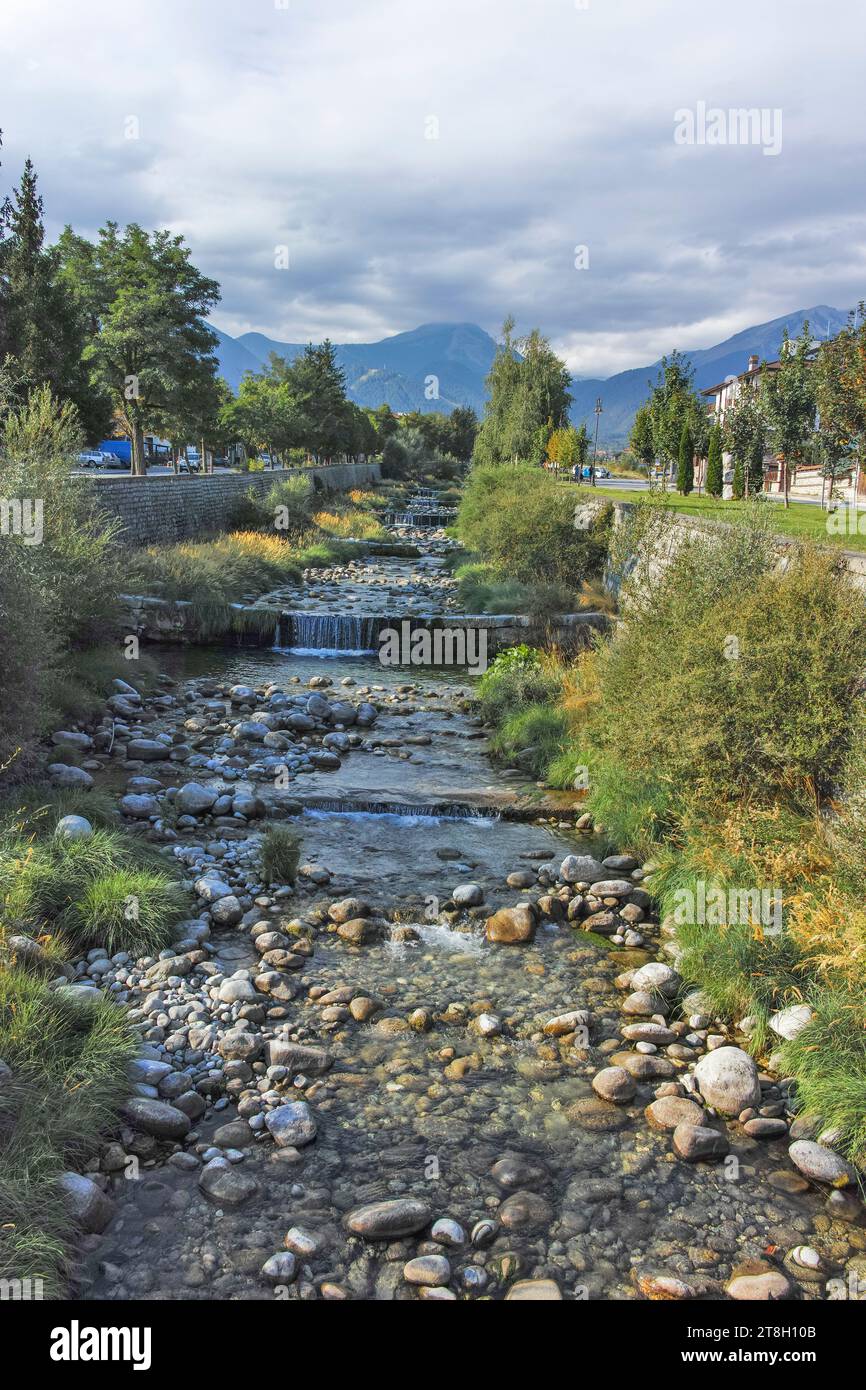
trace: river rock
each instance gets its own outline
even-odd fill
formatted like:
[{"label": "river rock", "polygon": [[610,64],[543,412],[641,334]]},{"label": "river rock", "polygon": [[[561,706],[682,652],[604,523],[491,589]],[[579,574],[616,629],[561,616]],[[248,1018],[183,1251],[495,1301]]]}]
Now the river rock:
[{"label": "river rock", "polygon": [[533,1231],[543,1229],[550,1224],[553,1214],[550,1204],[539,1194],[529,1191],[517,1191],[507,1198],[498,1210],[497,1216],[504,1229],[520,1231]]},{"label": "river rock", "polygon": [[94,832],[90,822],[83,816],[71,814],[59,819],[55,828],[55,834],[68,839],[78,839],[85,838]]},{"label": "river rock", "polygon": [[808,1004],[797,1004],[785,1008],[773,1014],[769,1020],[769,1027],[778,1035],[787,1040],[792,1040],[809,1024],[813,1016],[813,1011]]},{"label": "river rock", "polygon": [[133,738],[126,745],[127,760],[154,761],[168,758],[169,748],[159,740],[144,738]]},{"label": "river rock", "polygon": [[624,1038],[629,1041],[650,1043],[660,1047],[675,1043],[677,1036],[672,1030],[658,1023],[649,1021],[625,1025],[621,1030]]},{"label": "river rock", "polygon": [[601,880],[592,882],[592,895],[600,899],[609,897],[622,898],[629,896],[634,890],[634,884],[629,880]]},{"label": "river rock", "polygon": [[730,1046],[718,1048],[702,1057],[695,1067],[694,1076],[702,1097],[711,1107],[728,1116],[737,1116],[745,1109],[758,1106],[762,1098],[757,1068],[753,1059],[741,1049]]},{"label": "river rock", "polygon": [[500,944],[519,944],[533,940],[536,929],[536,921],[534,913],[528,904],[520,904],[514,907],[501,909],[486,920],[486,936],[488,941]]},{"label": "river rock", "polygon": [[605,870],[603,865],[593,857],[584,855],[569,855],[562,861],[559,871],[559,876],[567,883],[585,882],[592,884],[605,878]]},{"label": "river rock", "polygon": [[788,1126],[784,1118],[764,1117],[759,1116],[745,1122],[743,1126],[744,1131],[749,1137],[759,1139],[769,1139],[780,1138],[788,1134]]},{"label": "river rock", "polygon": [[210,914],[214,925],[226,928],[236,926],[241,920],[243,916],[243,908],[239,900],[235,895],[231,893],[221,897],[211,905]]},{"label": "river rock", "polygon": [[404,1265],[403,1270],[404,1279],[409,1283],[416,1285],[431,1286],[443,1286],[447,1284],[451,1276],[451,1268],[450,1263],[446,1257],[437,1255],[426,1255],[413,1258]]},{"label": "river rock", "polygon": [[655,1100],[647,1106],[644,1113],[651,1127],[658,1130],[675,1130],[679,1125],[684,1123],[697,1127],[701,1127],[707,1117],[701,1107],[693,1101],[684,1097],[664,1096]]},{"label": "river rock", "polygon": [[299,1148],[313,1142],[317,1133],[317,1122],[308,1104],[302,1101],[285,1103],[265,1115],[265,1126],[273,1137],[278,1147],[290,1146]]},{"label": "river rock", "polygon": [[237,1165],[233,1165],[225,1158],[219,1157],[213,1159],[202,1168],[198,1181],[202,1190],[208,1198],[218,1206],[234,1207],[241,1205],[257,1193],[258,1185],[254,1178]]},{"label": "river rock", "polygon": [[505,1301],[562,1301],[563,1296],[559,1287],[552,1279],[521,1279],[513,1284],[506,1295]]},{"label": "river rock", "polygon": [[496,1183],[507,1191],[515,1191],[523,1188],[530,1189],[540,1185],[547,1181],[549,1175],[547,1169],[541,1161],[531,1156],[515,1152],[502,1155],[491,1167],[491,1175]]},{"label": "river rock", "polygon": [[650,962],[636,969],[631,980],[631,989],[638,991],[647,991],[661,995],[668,999],[674,998],[682,984],[682,977],[670,966],[661,962]]},{"label": "river rock", "polygon": [[154,796],[145,794],[141,795],[133,794],[127,794],[121,798],[119,808],[122,814],[131,819],[148,819],[159,814],[159,803]]},{"label": "river rock", "polygon": [[61,763],[56,763],[48,765],[48,772],[55,786],[63,788],[78,789],[90,789],[93,785],[93,778],[85,769]]},{"label": "river rock", "polygon": [[297,1274],[297,1262],[295,1254],[287,1249],[276,1253],[269,1258],[261,1268],[262,1277],[273,1284],[287,1284],[292,1282]]},{"label": "river rock", "polygon": [[579,1009],[554,1016],[543,1025],[543,1032],[552,1036],[563,1036],[581,1028],[588,1028],[591,1021],[590,1010]]},{"label": "river rock", "polygon": [[165,1102],[144,1097],[130,1097],[122,1107],[122,1115],[132,1127],[157,1138],[172,1140],[181,1140],[189,1133],[191,1126],[189,1118],[179,1110]]},{"label": "river rock", "polygon": [[737,1301],[777,1301],[790,1298],[794,1287],[780,1270],[768,1270],[764,1272],[751,1275],[743,1274],[734,1277],[726,1286],[726,1291],[729,1297]]},{"label": "river rock", "polygon": [[726,1156],[730,1148],[727,1136],[707,1127],[688,1123],[680,1123],[673,1131],[673,1147],[679,1158],[689,1162],[722,1158]]},{"label": "river rock", "polygon": [[112,1218],[115,1209],[112,1201],[95,1182],[83,1175],[71,1171],[61,1174],[58,1184],[62,1193],[67,1210],[73,1222],[88,1234],[99,1234],[105,1230]]},{"label": "river rock", "polygon": [[266,1045],[267,1062],[271,1066],[286,1066],[293,1074],[302,1073],[312,1076],[321,1076],[331,1067],[333,1060],[332,1054],[326,1050],[295,1042],[283,1037],[277,1037],[269,1040]]},{"label": "river rock", "polygon": [[638,990],[629,994],[622,1003],[622,1009],[626,1014],[635,1015],[651,1016],[657,1014],[665,1015],[670,1012],[670,1001],[657,994],[644,990]]},{"label": "river rock", "polygon": [[636,1082],[626,1069],[618,1066],[612,1066],[599,1071],[592,1081],[593,1090],[603,1099],[615,1104],[625,1104],[632,1100],[636,1093]]},{"label": "river rock", "polygon": [[328,916],[333,923],[341,924],[353,919],[369,916],[370,910],[369,905],[362,899],[355,897],[347,897],[347,898],[331,903],[328,909]]},{"label": "river rock", "polygon": [[197,816],[203,815],[211,810],[218,798],[218,794],[214,789],[195,782],[190,782],[183,785],[175,794],[175,805],[179,813]]},{"label": "river rock", "polygon": [[346,1227],[352,1233],[369,1240],[391,1240],[417,1233],[431,1221],[431,1211],[426,1202],[416,1198],[406,1197],[369,1203],[352,1211],[345,1218]]},{"label": "river rock", "polygon": [[795,1166],[806,1178],[823,1183],[835,1188],[848,1186],[856,1182],[856,1175],[851,1167],[835,1152],[814,1141],[806,1140],[798,1140],[791,1144],[788,1151],[790,1157]]},{"label": "river rock", "polygon": [[452,893],[452,898],[456,906],[463,907],[480,906],[484,901],[484,890],[476,883],[465,883],[456,886]]},{"label": "river rock", "polygon": [[195,883],[195,892],[208,903],[214,903],[221,898],[231,895],[233,890],[230,886],[214,874],[201,877]]}]

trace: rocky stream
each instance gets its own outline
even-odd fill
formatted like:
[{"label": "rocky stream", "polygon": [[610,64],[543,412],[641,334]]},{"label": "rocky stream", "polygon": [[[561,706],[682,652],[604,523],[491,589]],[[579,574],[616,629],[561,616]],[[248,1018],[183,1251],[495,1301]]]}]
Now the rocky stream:
[{"label": "rocky stream", "polygon": [[[309,577],[304,595],[276,594],[307,621],[282,631],[289,648],[162,649],[159,693],[142,698],[131,684],[115,692],[86,753],[85,771],[116,794],[129,827],[178,860],[195,906],[161,956],[136,960],[95,950],[78,965],[73,991],[107,990],[127,1008],[143,1039],[120,1129],[69,1186],[85,1228],[75,1292],[93,1299],[814,1299],[862,1297],[866,1279],[866,1230],[854,1173],[798,1115],[791,1082],[748,1057],[734,1021],[715,1019],[677,973],[672,929],[654,913],[650,871],[591,829],[576,797],[549,798],[518,773],[493,768],[471,700],[471,683],[461,671],[382,667],[347,622],[384,611],[453,606],[439,532],[415,532],[403,517],[400,535],[420,537],[421,559],[377,559]],[[259,846],[268,824],[290,825],[301,839],[296,882],[264,882]]]}]

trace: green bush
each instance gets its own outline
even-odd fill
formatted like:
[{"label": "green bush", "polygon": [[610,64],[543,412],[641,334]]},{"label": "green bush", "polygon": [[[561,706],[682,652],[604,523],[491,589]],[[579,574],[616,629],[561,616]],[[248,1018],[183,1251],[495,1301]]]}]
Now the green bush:
[{"label": "green bush", "polygon": [[623,585],[623,623],[599,656],[600,700],[593,715],[591,737],[604,754],[614,754],[631,774],[668,783],[682,800],[701,792],[713,800],[746,795],[767,802],[780,798],[805,803],[830,790],[847,754],[866,638],[866,601],[830,557],[807,549],[791,549],[784,571],[773,566],[770,550],[749,527],[730,527],[716,535],[682,545],[667,569],[653,578],[636,568]]},{"label": "green bush", "polygon": [[612,507],[603,507],[589,530],[579,530],[574,523],[574,494],[542,470],[530,464],[474,466],[469,475],[457,516],[456,531],[465,548],[495,566],[503,578],[509,576],[527,585],[542,583],[561,585],[574,592],[583,581],[598,576],[604,565]]},{"label": "green bush", "polygon": [[498,655],[481,678],[478,689],[478,698],[483,718],[489,723],[497,726],[509,715],[530,704],[552,703],[561,691],[561,683],[554,667],[544,662],[539,651],[523,644],[508,649]]}]

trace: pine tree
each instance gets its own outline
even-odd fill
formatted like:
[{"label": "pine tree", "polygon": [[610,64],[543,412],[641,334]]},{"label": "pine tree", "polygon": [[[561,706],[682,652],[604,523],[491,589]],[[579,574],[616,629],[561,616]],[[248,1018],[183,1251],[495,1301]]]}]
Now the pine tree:
[{"label": "pine tree", "polygon": [[680,437],[678,457],[677,488],[681,494],[687,495],[692,491],[694,483],[693,452],[693,445],[691,432],[688,423],[683,425]]},{"label": "pine tree", "polygon": [[76,405],[88,436],[94,438],[107,422],[106,401],[90,388],[82,358],[85,341],[85,323],[60,273],[59,250],[45,246],[42,202],[32,161],[28,159],[12,199],[7,201],[3,218],[6,234],[0,246],[0,276],[3,286],[3,351],[13,357],[20,386],[25,392],[46,384],[60,401],[69,400]]},{"label": "pine tree", "polygon": [[716,423],[711,429],[709,443],[706,482],[706,490],[709,495],[721,497],[723,490],[723,471],[722,442],[721,427]]}]

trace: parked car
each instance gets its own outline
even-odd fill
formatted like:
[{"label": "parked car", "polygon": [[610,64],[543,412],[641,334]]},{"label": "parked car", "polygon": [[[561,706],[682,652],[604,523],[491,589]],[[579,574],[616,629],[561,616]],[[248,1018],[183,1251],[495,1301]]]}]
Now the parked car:
[{"label": "parked car", "polygon": [[182,473],[198,473],[200,470],[200,461],[198,456],[192,456],[188,454],[187,457],[181,457],[178,463],[178,471]]},{"label": "parked car", "polygon": [[[592,465],[574,465],[572,469],[572,476],[575,481],[591,481],[592,475]],[[596,478],[607,478],[611,476],[609,470],[601,465],[596,465],[595,470]]]},{"label": "parked car", "polygon": [[116,455],[100,449],[82,451],[78,456],[78,464],[83,467],[107,467],[126,466]]}]

